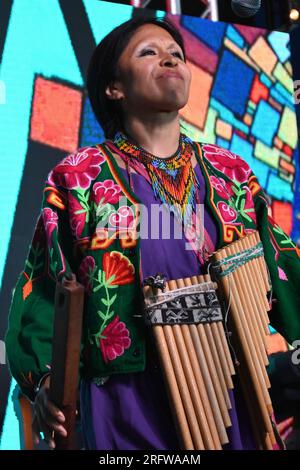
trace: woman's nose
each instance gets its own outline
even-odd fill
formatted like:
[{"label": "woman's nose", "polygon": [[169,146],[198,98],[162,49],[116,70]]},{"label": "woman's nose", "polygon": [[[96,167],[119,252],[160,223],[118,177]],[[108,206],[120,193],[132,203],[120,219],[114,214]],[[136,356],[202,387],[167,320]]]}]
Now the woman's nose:
[{"label": "woman's nose", "polygon": [[178,62],[176,58],[172,54],[168,53],[164,55],[164,56],[161,60],[161,64],[164,66],[177,66]]}]

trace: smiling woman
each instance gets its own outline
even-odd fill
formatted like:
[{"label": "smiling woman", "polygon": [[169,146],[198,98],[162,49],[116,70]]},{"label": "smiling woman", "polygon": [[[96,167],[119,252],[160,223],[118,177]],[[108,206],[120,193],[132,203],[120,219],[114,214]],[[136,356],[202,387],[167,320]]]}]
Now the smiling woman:
[{"label": "smiling woman", "polygon": [[[191,73],[186,62],[183,39],[173,25],[165,20],[138,18],[123,23],[108,34],[96,48],[91,59],[87,79],[89,97],[96,116],[107,137],[103,144],[82,148],[68,156],[51,171],[46,182],[42,209],[23,272],[20,277],[14,293],[6,342],[11,371],[18,381],[23,391],[34,403],[35,415],[33,426],[36,442],[42,431],[51,448],[55,446],[52,430],[65,436],[64,416],[49,400],[54,293],[56,280],[65,273],[74,272],[85,287],[86,298],[82,342],[81,393],[81,416],[86,449],[179,449],[181,445],[172,418],[172,406],[169,402],[155,349],[142,315],[143,285],[147,278],[154,279],[158,273],[164,273],[167,280],[181,280],[207,274],[210,254],[255,231],[259,232],[273,286],[273,297],[277,299],[269,313],[272,324],[290,341],[300,337],[300,302],[297,290],[300,280],[299,250],[269,216],[266,197],[251,169],[239,156],[216,145],[194,142],[180,131],[179,110],[185,106],[189,97]],[[253,393],[247,410],[239,379],[233,377],[234,389],[229,391],[230,397],[227,436],[222,443],[224,448],[237,449],[270,448],[275,442],[257,443],[255,413],[257,396]],[[168,222],[168,235],[157,223],[153,208]],[[150,237],[142,236],[144,227],[150,227]],[[189,376],[189,367],[183,367],[183,372]],[[212,344],[210,354],[217,351]]]}]

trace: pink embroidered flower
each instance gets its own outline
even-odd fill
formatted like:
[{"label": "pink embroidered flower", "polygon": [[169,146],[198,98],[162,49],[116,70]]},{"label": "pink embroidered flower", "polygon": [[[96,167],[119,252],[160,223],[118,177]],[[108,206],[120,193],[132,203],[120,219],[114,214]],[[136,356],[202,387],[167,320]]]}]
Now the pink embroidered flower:
[{"label": "pink embroidered flower", "polygon": [[78,275],[79,279],[81,282],[86,288],[89,293],[93,292],[92,291],[93,283],[92,278],[96,268],[94,257],[88,256],[83,259],[83,260],[80,265],[78,271]]},{"label": "pink embroidered flower", "polygon": [[48,208],[44,208],[42,212],[44,225],[45,229],[48,245],[51,245],[51,241],[52,233],[57,227],[58,223],[58,216],[52,209]]},{"label": "pink embroidered flower", "polygon": [[243,191],[244,189],[246,192],[245,199],[245,203],[244,208],[243,210],[246,215],[250,217],[255,224],[256,224],[256,212],[255,212],[253,199],[251,191],[248,187],[243,187]]},{"label": "pink embroidered flower", "polygon": [[52,184],[61,186],[70,189],[78,188],[87,189],[89,186],[91,181],[97,177],[101,170],[101,166],[105,160],[104,156],[102,156],[96,148],[90,147],[84,147],[79,149],[76,153],[70,154],[57,165],[48,176],[48,181]]},{"label": "pink embroidered flower", "polygon": [[203,148],[205,156],[214,167],[218,170],[223,173],[231,179],[241,183],[247,181],[248,178],[251,172],[251,170],[246,162],[239,157],[233,153],[227,150],[217,146],[209,144],[204,144]]},{"label": "pink embroidered flower", "polygon": [[133,211],[130,207],[126,206],[121,206],[117,211],[117,212],[111,214],[109,218],[109,222],[110,226],[114,227],[117,229],[128,228],[132,229],[133,227],[134,219],[134,215]]},{"label": "pink embroidered flower", "polygon": [[119,316],[116,316],[106,327],[103,331],[99,340],[99,346],[101,350],[104,362],[107,363],[115,359],[119,356],[123,355],[125,350],[129,348],[131,344],[131,340],[129,336],[129,332],[124,322],[119,322]]},{"label": "pink embroidered flower", "polygon": [[121,189],[119,185],[115,184],[113,180],[108,180],[103,181],[95,183],[93,187],[93,198],[98,205],[100,203],[105,204],[105,203],[116,204],[121,197]]},{"label": "pink embroidered flower", "polygon": [[231,185],[222,178],[218,178],[214,176],[210,176],[210,179],[212,187],[214,187],[218,195],[224,199],[227,200],[234,194],[232,190]]},{"label": "pink embroidered flower", "polygon": [[70,193],[69,196],[69,204],[70,224],[71,230],[76,239],[80,238],[86,222],[86,217],[87,213],[86,209],[82,207],[78,200]]},{"label": "pink embroidered flower", "polygon": [[237,213],[235,209],[234,209],[224,202],[223,201],[219,201],[217,205],[219,211],[222,218],[225,223],[231,223],[235,221],[237,217]]}]

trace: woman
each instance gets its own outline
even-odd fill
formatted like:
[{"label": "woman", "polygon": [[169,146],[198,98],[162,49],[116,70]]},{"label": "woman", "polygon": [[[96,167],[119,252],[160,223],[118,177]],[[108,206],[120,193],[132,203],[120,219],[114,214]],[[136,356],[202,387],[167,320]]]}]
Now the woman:
[{"label": "woman", "polygon": [[[51,448],[55,446],[52,431],[65,435],[64,416],[48,399],[54,290],[56,278],[71,269],[85,286],[87,295],[83,336],[81,407],[83,433],[88,449],[179,449],[159,368],[141,316],[141,283],[149,276],[162,272],[170,279],[185,278],[205,271],[208,254],[258,227],[260,231],[277,301],[270,316],[273,324],[290,342],[300,336],[299,301],[296,287],[300,279],[298,253],[294,244],[268,217],[265,196],[251,170],[243,160],[230,152],[213,145],[194,143],[181,132],[178,112],[188,101],[191,73],[186,63],[183,41],[177,30],[165,21],[138,18],[122,24],[103,39],[94,52],[89,68],[87,85],[92,106],[107,139],[103,145],[82,148],[67,157],[51,171],[46,182],[42,212],[38,222],[24,271],[20,276],[13,298],[6,342],[11,371],[25,393],[35,404],[34,432],[36,443],[42,430]],[[254,448],[247,413],[237,384],[232,400],[232,407],[229,449]],[[174,229],[183,229],[184,238],[176,238],[173,230],[169,240],[163,240],[163,232],[149,237],[136,236],[139,228],[156,227],[150,208],[159,205],[164,209],[172,205]],[[205,203],[203,236],[194,231],[197,221],[196,206]],[[137,204],[143,203],[142,224]]]}]

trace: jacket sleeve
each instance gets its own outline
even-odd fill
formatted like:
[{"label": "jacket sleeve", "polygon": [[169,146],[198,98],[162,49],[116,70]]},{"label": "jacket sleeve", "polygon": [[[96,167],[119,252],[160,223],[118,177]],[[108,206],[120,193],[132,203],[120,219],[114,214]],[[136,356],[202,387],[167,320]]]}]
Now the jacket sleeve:
[{"label": "jacket sleeve", "polygon": [[295,340],[300,339],[300,250],[287,234],[279,227],[269,214],[269,208],[264,191],[257,184],[255,176],[252,173],[250,186],[253,196],[257,222],[257,227],[259,231],[264,250],[264,254],[270,277],[272,286],[272,308],[269,314],[271,324],[290,344]]},{"label": "jacket sleeve", "polygon": [[25,264],[24,270],[19,276],[12,298],[9,315],[9,323],[5,341],[9,367],[12,374],[21,388],[22,392],[32,401],[35,395],[34,391],[40,379],[51,367],[53,322],[54,318],[54,300],[56,281],[65,273],[73,271],[72,260],[72,243],[68,213],[68,191],[57,186],[51,181],[47,181],[45,186],[41,211],[37,221]]}]

